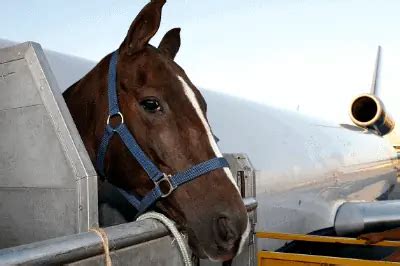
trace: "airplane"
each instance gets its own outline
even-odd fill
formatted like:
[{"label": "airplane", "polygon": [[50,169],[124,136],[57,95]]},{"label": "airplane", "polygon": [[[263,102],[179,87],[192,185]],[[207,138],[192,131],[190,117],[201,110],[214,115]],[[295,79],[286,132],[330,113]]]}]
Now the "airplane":
[{"label": "airplane", "polygon": [[[337,124],[286,110],[282,110],[217,92],[201,89],[208,105],[208,117],[214,133],[219,139],[218,145],[224,153],[242,152],[247,154],[256,170],[256,194],[258,203],[256,231],[271,231],[307,234],[332,234],[345,235],[349,233],[359,233],[386,225],[400,225],[400,216],[394,211],[400,203],[396,201],[385,201],[397,183],[398,167],[398,150],[400,146],[395,134],[395,124],[384,109],[383,103],[375,93],[379,71],[380,51],[379,47],[371,92],[356,97],[350,107],[350,116],[355,125]],[[90,70],[97,62],[48,50],[44,52],[62,92]],[[260,249],[274,250],[283,246],[285,242],[274,240],[258,243]],[[17,44],[11,41],[0,39],[0,48]]]}]

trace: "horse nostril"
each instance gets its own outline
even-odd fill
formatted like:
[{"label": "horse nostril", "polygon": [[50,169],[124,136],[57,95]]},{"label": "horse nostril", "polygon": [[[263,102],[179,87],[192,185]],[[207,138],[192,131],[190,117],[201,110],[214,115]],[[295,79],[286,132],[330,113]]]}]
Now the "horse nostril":
[{"label": "horse nostril", "polygon": [[217,239],[218,239],[217,243],[219,247],[220,248],[224,250],[228,250],[232,249],[235,245],[236,241],[238,240],[239,236],[237,229],[232,220],[225,216],[220,216],[216,221],[215,226],[215,230],[218,237]]},{"label": "horse nostril", "polygon": [[219,235],[223,240],[227,241],[231,240],[235,238],[235,233],[232,225],[230,220],[226,217],[220,217],[218,220],[218,225]]}]

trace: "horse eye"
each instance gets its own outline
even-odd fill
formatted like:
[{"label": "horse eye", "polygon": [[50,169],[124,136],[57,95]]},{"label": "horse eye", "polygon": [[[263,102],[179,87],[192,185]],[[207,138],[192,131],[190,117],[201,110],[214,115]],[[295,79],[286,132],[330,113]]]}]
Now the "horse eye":
[{"label": "horse eye", "polygon": [[154,99],[146,99],[142,101],[141,100],[140,104],[144,109],[145,110],[149,112],[154,112],[161,111],[162,109],[160,104],[158,100]]}]

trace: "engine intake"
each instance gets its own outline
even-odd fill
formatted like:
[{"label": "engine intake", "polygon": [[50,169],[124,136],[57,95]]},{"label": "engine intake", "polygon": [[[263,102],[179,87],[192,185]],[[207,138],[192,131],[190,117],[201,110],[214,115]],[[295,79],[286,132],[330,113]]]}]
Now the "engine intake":
[{"label": "engine intake", "polygon": [[354,99],[350,107],[350,117],[354,124],[363,128],[371,129],[375,130],[378,134],[382,136],[387,134],[391,132],[394,128],[395,124],[393,119],[386,112],[383,104],[379,98],[371,94],[362,94]]}]

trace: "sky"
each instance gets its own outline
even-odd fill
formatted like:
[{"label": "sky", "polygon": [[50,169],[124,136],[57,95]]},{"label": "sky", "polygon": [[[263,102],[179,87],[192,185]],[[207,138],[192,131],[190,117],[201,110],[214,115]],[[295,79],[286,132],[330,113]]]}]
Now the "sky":
[{"label": "sky", "polygon": [[[151,40],[151,44],[157,45],[165,32],[174,27],[181,27],[181,48],[175,60],[183,67],[196,87],[214,90],[278,107],[337,122],[349,122],[348,111],[351,100],[357,95],[370,91],[377,46],[382,45],[381,71],[378,94],[393,117],[400,122],[400,108],[397,102],[400,98],[400,0],[249,0],[169,0],[163,8],[161,26],[156,36]],[[51,0],[10,1],[0,0],[2,8],[2,25],[0,37],[15,41],[37,41],[45,48],[86,58],[97,61],[119,46],[135,16],[147,2],[142,0],[105,0],[67,1]]]}]

